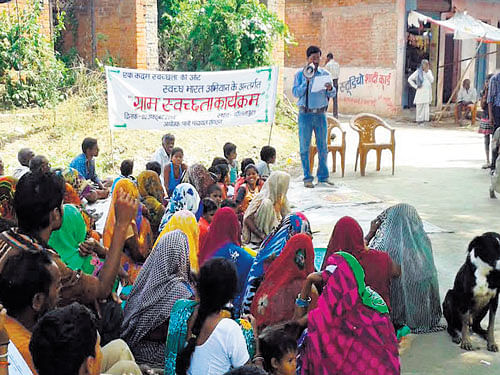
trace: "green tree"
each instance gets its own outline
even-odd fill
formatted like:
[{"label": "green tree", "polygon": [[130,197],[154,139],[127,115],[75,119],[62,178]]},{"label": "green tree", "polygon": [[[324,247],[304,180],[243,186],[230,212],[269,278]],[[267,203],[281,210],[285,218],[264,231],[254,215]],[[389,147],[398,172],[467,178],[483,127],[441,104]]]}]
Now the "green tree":
[{"label": "green tree", "polygon": [[18,14],[14,11],[10,16],[6,11],[0,12],[0,100],[5,107],[16,106],[28,106],[35,105],[44,106],[56,102],[64,96],[60,90],[65,81],[66,69],[63,63],[56,58],[52,39],[43,33],[42,27],[39,22],[42,10],[40,1],[32,0]]},{"label": "green tree", "polygon": [[249,68],[271,64],[271,52],[274,44],[278,38],[284,38],[285,43],[290,43],[291,39],[287,26],[264,5],[255,0],[169,0],[161,2],[160,11],[165,12],[161,15],[160,26],[160,43],[161,67],[166,70],[206,71]]}]

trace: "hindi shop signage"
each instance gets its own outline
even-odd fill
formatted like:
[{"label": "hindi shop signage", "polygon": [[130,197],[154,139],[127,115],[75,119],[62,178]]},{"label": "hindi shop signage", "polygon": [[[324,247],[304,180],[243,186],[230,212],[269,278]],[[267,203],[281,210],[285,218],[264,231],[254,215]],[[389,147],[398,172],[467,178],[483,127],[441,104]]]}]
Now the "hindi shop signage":
[{"label": "hindi shop signage", "polygon": [[399,104],[396,98],[396,71],[391,69],[354,67],[341,67],[339,80],[338,84],[339,88],[338,93],[339,106],[341,111],[356,113],[363,112],[377,113],[383,115],[393,115],[399,112]]},{"label": "hindi shop signage", "polygon": [[110,67],[106,67],[109,124],[112,129],[163,129],[169,127],[215,127],[260,124],[271,124],[274,119],[278,71],[276,67],[267,67],[243,70],[211,72],[171,72],[149,71]]}]

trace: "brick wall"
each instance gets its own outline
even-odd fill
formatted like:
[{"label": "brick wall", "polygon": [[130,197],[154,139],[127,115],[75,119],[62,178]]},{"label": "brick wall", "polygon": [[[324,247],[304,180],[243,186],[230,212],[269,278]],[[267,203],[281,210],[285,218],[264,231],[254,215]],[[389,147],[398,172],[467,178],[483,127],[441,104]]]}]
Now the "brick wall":
[{"label": "brick wall", "polygon": [[[157,20],[156,0],[94,0],[94,33],[96,40],[96,56],[101,59],[110,56],[121,66],[133,68],[148,69],[158,69]],[[92,23],[91,0],[76,0],[74,13],[77,21],[76,29],[69,26],[64,36],[66,50],[75,47],[86,62],[92,62]]]},{"label": "brick wall", "polygon": [[[279,67],[280,72],[278,78],[277,91],[278,95],[282,95],[284,87],[283,76],[283,71],[285,59],[285,48],[284,41],[281,39],[276,41],[272,52],[272,56],[273,64]],[[285,21],[285,0],[268,0],[266,4],[269,10],[277,15],[281,20]]]},{"label": "brick wall", "polygon": [[305,49],[312,44],[319,45],[325,54],[330,51],[334,53],[336,59],[341,65],[360,66],[390,67],[395,64],[396,54],[395,43],[397,23],[397,13],[394,5],[396,0],[288,0],[286,4],[286,21],[298,45],[289,48],[289,53],[285,60],[285,65],[289,67],[299,67],[305,64]]},{"label": "brick wall", "polygon": [[[50,11],[49,0],[39,0],[43,2],[43,9],[42,16],[40,20],[41,26],[42,24],[43,31],[45,35],[50,36],[51,34],[50,15]],[[4,4],[0,4],[0,12],[4,11],[12,15],[16,15],[17,13],[16,5],[16,1],[12,1]],[[17,0],[17,4],[19,5],[19,9],[21,12],[29,1],[27,0]]]},{"label": "brick wall", "polygon": [[286,4],[285,19],[298,45],[289,48],[285,60],[285,93],[290,96],[293,83],[293,75],[297,69],[303,67],[306,61],[305,51],[309,45],[317,45],[323,50],[322,66],[325,62],[326,54],[332,52],[341,69],[339,82],[345,82],[354,76],[376,73],[391,77],[391,85],[366,85],[350,90],[344,90],[339,93],[339,110],[344,113],[358,112],[364,110],[385,115],[393,115],[398,112],[397,82],[400,68],[399,61],[403,50],[399,47],[404,18],[404,6],[400,6],[402,0],[287,0]]}]

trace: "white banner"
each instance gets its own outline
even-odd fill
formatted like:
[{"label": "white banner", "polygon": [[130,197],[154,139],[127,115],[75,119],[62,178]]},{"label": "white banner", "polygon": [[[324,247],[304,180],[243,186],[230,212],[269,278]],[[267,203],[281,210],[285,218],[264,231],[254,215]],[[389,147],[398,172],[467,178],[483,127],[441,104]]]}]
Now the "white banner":
[{"label": "white banner", "polygon": [[110,129],[163,129],[169,127],[214,127],[259,124],[270,124],[274,121],[278,72],[277,67],[267,67],[243,70],[211,72],[168,72],[127,69],[107,66],[106,72],[108,95],[108,112]]}]

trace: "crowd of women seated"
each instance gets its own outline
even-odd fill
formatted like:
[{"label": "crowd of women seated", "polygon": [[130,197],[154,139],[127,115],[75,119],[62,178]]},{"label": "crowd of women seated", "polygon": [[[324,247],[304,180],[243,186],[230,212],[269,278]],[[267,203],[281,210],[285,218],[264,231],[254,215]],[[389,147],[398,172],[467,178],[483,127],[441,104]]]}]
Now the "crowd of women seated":
[{"label": "crowd of women seated", "polygon": [[[166,201],[159,174],[150,170],[141,172],[136,180],[125,176],[115,181],[102,238],[95,230],[95,215],[82,203],[81,186],[71,182],[76,178],[73,170],[54,172],[29,172],[18,181],[9,177],[0,177],[0,219],[6,235],[0,238],[0,277],[9,236],[30,235],[37,250],[53,251],[64,266],[77,273],[100,280],[114,267],[106,298],[83,298],[85,290],[59,305],[80,301],[94,311],[101,340],[108,342],[120,338],[127,344],[134,361],[144,369],[171,374],[224,374],[232,369],[253,364],[272,374],[348,374],[357,372],[395,374],[400,372],[398,339],[404,326],[416,334],[440,330],[441,313],[439,291],[431,244],[417,211],[406,203],[390,207],[374,219],[366,237],[354,217],[344,217],[332,225],[332,234],[319,269],[314,265],[318,250],[313,247],[311,225],[303,213],[291,211],[287,198],[290,175],[280,171],[272,171],[256,196],[246,197],[246,211],[242,213],[240,205],[211,198],[218,181],[201,164],[188,168],[184,181],[176,185]],[[35,232],[22,230],[23,205],[15,202],[21,198],[17,185],[40,183],[46,177],[63,187],[60,203],[55,197],[47,215],[44,224]],[[137,203],[129,221],[123,220],[124,197]],[[256,167],[245,169],[255,186]],[[63,276],[62,291],[69,281]]]}]

